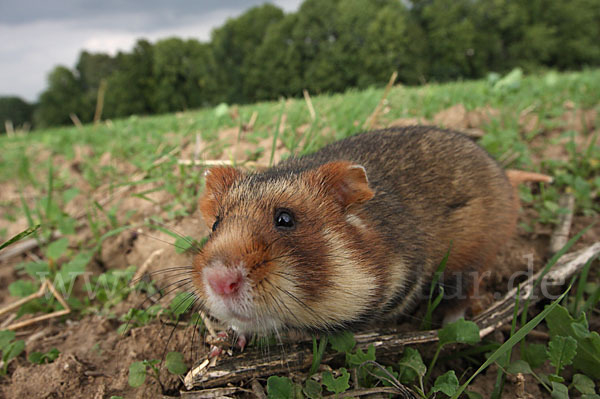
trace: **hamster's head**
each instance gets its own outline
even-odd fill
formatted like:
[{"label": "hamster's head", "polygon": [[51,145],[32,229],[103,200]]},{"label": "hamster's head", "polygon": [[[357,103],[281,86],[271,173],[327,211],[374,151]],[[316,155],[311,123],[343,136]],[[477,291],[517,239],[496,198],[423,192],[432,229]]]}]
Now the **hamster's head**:
[{"label": "hamster's head", "polygon": [[201,251],[194,259],[193,279],[195,291],[203,310],[224,324],[241,333],[267,334],[275,331],[291,329],[324,331],[343,327],[359,319],[372,303],[376,284],[373,274],[360,266],[360,248],[354,240],[357,235],[355,230],[360,224],[353,212],[373,197],[364,167],[340,160],[316,168],[298,172],[284,169],[271,169],[261,173],[245,173],[230,167],[214,167],[207,172],[205,192],[200,200],[200,210],[212,233]]}]

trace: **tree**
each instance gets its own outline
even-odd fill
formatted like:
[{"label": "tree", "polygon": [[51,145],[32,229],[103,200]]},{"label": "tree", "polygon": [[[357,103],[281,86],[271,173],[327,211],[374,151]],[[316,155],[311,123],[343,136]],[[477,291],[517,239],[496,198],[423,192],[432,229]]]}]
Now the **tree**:
[{"label": "tree", "polygon": [[81,112],[78,116],[82,122],[88,122],[92,121],[94,116],[99,88],[103,80],[107,80],[110,75],[117,69],[117,60],[109,55],[101,53],[90,53],[82,50],[75,68],[79,82],[84,94],[82,99],[83,103]]},{"label": "tree", "polygon": [[426,73],[427,64],[426,59],[426,37],[420,26],[414,21],[406,7],[401,2],[392,2],[379,10],[367,28],[366,44],[362,54],[368,74],[363,76],[360,85],[365,86],[370,84],[387,82],[393,71],[398,71],[398,81],[410,84],[416,84],[423,80]]},{"label": "tree", "polygon": [[256,52],[262,41],[269,26],[283,19],[283,11],[277,7],[270,4],[266,4],[261,6],[252,8],[237,18],[230,19],[221,27],[213,31],[212,38],[212,46],[215,64],[219,65],[214,74],[219,90],[217,101],[244,103],[253,99],[253,93],[244,91],[244,81],[251,68],[251,55]]},{"label": "tree", "polygon": [[212,59],[212,53],[209,44],[199,42],[192,39],[185,41],[175,38],[158,41],[154,46],[153,77],[155,82],[154,101],[156,112],[167,112],[199,107],[213,102],[216,96],[216,85],[213,77],[215,68]]},{"label": "tree", "polygon": [[56,66],[48,77],[48,88],[41,94],[38,107],[35,112],[34,117],[35,123],[37,127],[44,127],[71,124],[70,114],[83,115],[90,111],[85,109],[84,92],[77,78],[70,69],[63,66]]},{"label": "tree", "polygon": [[547,16],[548,25],[555,27],[555,43],[548,61],[549,65],[563,69],[572,68],[579,68],[583,65],[598,65],[600,61],[600,10],[600,2],[596,0],[547,1],[545,5],[548,11]]},{"label": "tree", "polygon": [[116,70],[108,77],[105,99],[104,115],[108,118],[120,117],[135,114],[148,114],[153,113],[156,107],[153,103],[153,95],[156,84],[153,75],[153,45],[145,40],[139,40],[131,53],[119,53],[116,58],[117,65]]},{"label": "tree", "polygon": [[15,96],[5,96],[0,98],[0,132],[5,132],[5,123],[9,120],[13,125],[15,127],[17,127],[32,123],[34,106],[20,98]]},{"label": "tree", "polygon": [[304,87],[314,94],[326,91],[340,91],[346,88],[345,81],[340,73],[334,60],[338,57],[334,56],[334,43],[338,37],[335,25],[335,19],[337,12],[337,4],[340,0],[305,0],[298,11],[298,19],[293,31],[293,37],[302,60]]},{"label": "tree", "polygon": [[430,77],[441,81],[460,78],[469,78],[477,76],[477,72],[473,67],[472,57],[479,57],[475,50],[475,39],[478,34],[473,23],[471,0],[433,0],[428,2],[420,1],[415,6],[415,14],[427,35],[428,46],[427,50]]},{"label": "tree", "polygon": [[247,68],[244,74],[244,92],[248,99],[261,100],[275,99],[280,96],[297,96],[301,94],[303,89],[302,62],[301,56],[293,37],[293,30],[297,22],[298,16],[294,13],[286,15],[282,20],[270,25],[261,44],[254,53],[250,55],[248,60],[245,64]]}]

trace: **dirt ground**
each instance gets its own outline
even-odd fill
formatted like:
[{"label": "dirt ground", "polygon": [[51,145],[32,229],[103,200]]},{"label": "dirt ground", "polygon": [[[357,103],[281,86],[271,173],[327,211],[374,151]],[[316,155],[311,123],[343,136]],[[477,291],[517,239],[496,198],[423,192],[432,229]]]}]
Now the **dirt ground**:
[{"label": "dirt ground", "polygon": [[[133,329],[121,336],[116,330],[122,323],[117,319],[129,309],[140,305],[144,299],[140,294],[132,294],[112,310],[110,315],[78,315],[39,323],[17,332],[17,337],[26,341],[26,354],[10,362],[7,377],[0,377],[0,398],[110,398],[112,394],[130,398],[158,397],[162,394],[176,395],[183,386],[181,379],[165,371],[161,373],[164,390],[151,377],[139,389],[128,386],[128,367],[132,362],[147,359],[163,359],[167,351],[178,351],[184,354],[186,364],[190,366],[206,355],[207,347],[196,335],[192,348],[193,327],[174,328],[157,322]],[[160,240],[173,241],[158,231],[128,231],[108,239],[104,244],[100,255],[92,261],[91,270],[98,274],[111,269],[122,269],[130,265],[141,265],[158,250],[163,251],[153,257],[148,272],[157,271],[172,266],[191,265],[190,255],[176,255],[174,247]],[[526,269],[526,256],[532,253],[536,270],[549,258],[548,248],[551,230],[548,226],[535,224],[533,232],[527,232],[520,227],[518,234],[503,253],[486,284],[486,294],[490,302],[499,293],[504,292],[509,276],[516,271]],[[436,123],[458,129],[482,129],[486,121],[498,111],[483,108],[474,115],[459,107],[443,111],[435,119]],[[120,213],[135,208],[139,218],[162,213],[158,205],[173,200],[166,193],[158,191],[150,194],[156,204],[128,195],[120,199]],[[0,263],[0,306],[16,300],[8,295],[8,285],[20,277],[13,266],[41,254],[34,249],[31,254],[26,253]],[[169,228],[188,236],[203,237],[209,232],[197,212],[190,217],[177,220]],[[527,378],[524,382],[509,378],[505,390],[505,397],[514,397],[520,388],[533,397],[538,397],[542,394],[534,381]],[[496,370],[492,367],[470,385],[470,389],[487,397],[495,381]],[[25,355],[33,351],[45,352],[55,347],[61,352],[58,358],[51,364],[35,365],[26,360]],[[579,248],[600,240],[600,224],[584,235],[575,248]],[[8,235],[15,234],[26,227],[24,219],[8,224],[4,219],[0,226],[8,228]],[[576,214],[571,234],[580,230],[592,221],[592,217]],[[553,146],[544,146],[542,156],[565,157],[560,143]],[[116,164],[125,174],[134,172],[130,164],[114,160],[108,154],[103,158],[104,162]],[[244,143],[236,147],[234,142],[233,153],[241,156],[254,146],[263,145],[267,143]],[[524,206],[521,220],[530,224],[537,216],[534,209]],[[78,158],[71,161],[64,160],[60,167],[66,167],[76,174]],[[2,188],[4,199],[19,193],[10,184]],[[76,198],[68,211],[75,215],[85,198]],[[522,130],[530,129],[533,122],[528,118],[523,118]],[[222,139],[231,144],[232,131],[223,131]],[[152,188],[152,184],[135,186],[139,192]],[[78,153],[81,158],[92,149],[78,148]],[[395,126],[419,121],[393,121]],[[79,238],[85,240],[90,231],[82,231]],[[79,184],[84,194],[85,182],[82,177]],[[286,150],[280,144],[277,151],[278,155]],[[227,159],[230,154],[222,153],[220,159]],[[191,153],[191,149],[184,149],[182,154]],[[535,140],[543,141],[543,134]],[[101,197],[107,194],[94,193]],[[548,132],[549,137],[556,132]]]}]

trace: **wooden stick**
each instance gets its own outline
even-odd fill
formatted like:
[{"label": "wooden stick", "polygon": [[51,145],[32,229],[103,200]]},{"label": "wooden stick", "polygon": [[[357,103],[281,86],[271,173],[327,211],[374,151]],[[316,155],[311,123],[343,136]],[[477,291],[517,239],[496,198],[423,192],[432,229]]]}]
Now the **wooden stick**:
[{"label": "wooden stick", "polygon": [[64,299],[49,280],[44,279],[38,292],[20,300],[8,306],[0,311],[0,315],[27,302],[40,297],[44,295],[48,289],[63,307],[63,310],[57,311],[20,322],[9,325],[4,329],[11,330],[15,330],[45,320],[68,314],[72,311]]},{"label": "wooden stick", "polygon": [[70,118],[74,124],[78,129],[81,129],[83,126],[80,120],[75,113],[70,113]]},{"label": "wooden stick", "polygon": [[102,114],[104,102],[104,97],[107,86],[107,82],[106,79],[101,79],[97,94],[97,100],[94,117],[93,120],[94,124],[96,124],[100,121]]},{"label": "wooden stick", "polygon": [[237,387],[222,387],[218,388],[206,389],[198,391],[192,391],[188,392],[184,391],[180,392],[181,397],[188,399],[203,399],[222,398],[226,398],[231,397],[227,395],[232,395],[241,391],[246,392],[249,390]]},{"label": "wooden stick", "polygon": [[248,131],[252,131],[257,119],[258,113],[257,111],[254,111],[252,114],[250,119],[248,123],[244,128],[244,130]]},{"label": "wooden stick", "polygon": [[198,166],[232,166],[233,162],[230,160],[199,160],[181,159],[177,161],[179,165]]},{"label": "wooden stick", "polygon": [[24,304],[32,300],[43,296],[46,290],[47,280],[44,281],[37,292],[29,295],[29,296],[20,299],[8,305],[0,310],[0,316],[19,307]]},{"label": "wooden stick", "polygon": [[309,92],[305,89],[303,89],[303,95],[306,103],[312,120],[314,121],[316,118],[316,114],[310,97]]},{"label": "wooden stick", "polygon": [[164,249],[158,249],[153,252],[148,257],[144,262],[141,267],[137,270],[132,278],[130,283],[130,287],[134,286],[136,284],[146,271],[151,263],[153,262],[155,258],[164,252]]},{"label": "wooden stick", "polygon": [[261,384],[255,379],[253,379],[251,383],[252,391],[257,398],[258,399],[267,399],[267,397]]},{"label": "wooden stick", "polygon": [[398,76],[398,72],[394,71],[391,76],[389,81],[385,88],[384,93],[374,111],[373,112],[363,125],[363,128],[368,129],[372,129],[377,119],[385,100],[386,99]]},{"label": "wooden stick", "polygon": [[68,314],[72,311],[69,309],[65,309],[60,311],[56,311],[45,315],[40,316],[18,323],[12,324],[5,329],[9,330],[15,330],[34,324],[38,322]]},{"label": "wooden stick", "polygon": [[5,120],[5,128],[7,136],[10,137],[14,136],[14,129],[13,122],[10,120]]},{"label": "wooden stick", "polygon": [[[273,351],[266,357],[263,348],[248,348],[243,352],[227,358],[221,358],[216,366],[210,367],[208,359],[204,359],[204,367],[194,369],[194,375],[189,374],[187,388],[210,388],[280,373],[288,373],[309,368],[313,359],[312,342],[305,341],[287,344],[285,351]],[[575,252],[564,255],[538,285],[534,288],[533,283],[540,275],[540,271],[519,285],[521,305],[528,298],[530,306],[544,299],[545,290],[561,287],[576,273],[580,271],[589,259],[600,253],[600,241],[592,245]],[[365,351],[371,344],[377,349],[377,359],[394,358],[404,350],[404,346],[438,341],[437,330],[396,333],[382,333],[378,331],[367,331],[355,335],[357,346]],[[483,337],[510,321],[513,317],[517,288],[514,288],[488,309],[476,316],[473,320],[480,327],[480,336]],[[326,363],[334,359],[342,360],[343,355],[325,352],[322,362]]]},{"label": "wooden stick", "polygon": [[416,398],[415,396],[410,394],[406,395],[402,395],[400,391],[393,387],[375,387],[373,388],[362,388],[346,391],[342,393],[332,395],[324,396],[324,398],[347,398],[358,397],[376,394],[381,393],[385,394],[385,393],[397,395],[393,397],[408,398]]},{"label": "wooden stick", "polygon": [[575,200],[574,195],[566,193],[559,198],[559,207],[566,212],[559,214],[559,222],[552,234],[550,242],[550,252],[553,254],[557,252],[564,247],[568,240],[569,234],[571,228],[574,210]]}]

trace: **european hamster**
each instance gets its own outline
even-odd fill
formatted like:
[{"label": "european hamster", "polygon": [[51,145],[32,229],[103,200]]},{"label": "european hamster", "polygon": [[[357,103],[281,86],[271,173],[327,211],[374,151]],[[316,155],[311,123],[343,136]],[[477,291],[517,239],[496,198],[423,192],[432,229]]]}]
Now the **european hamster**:
[{"label": "european hamster", "polygon": [[246,173],[230,167],[216,167],[207,171],[205,192],[200,200],[200,210],[212,233],[201,251],[194,259],[193,284],[202,309],[237,332],[266,334],[287,329],[322,331],[359,328],[376,320],[391,319],[409,311],[430,281],[435,270],[449,250],[444,280],[445,293],[457,301],[470,295],[474,273],[480,273],[492,266],[500,248],[514,234],[518,210],[516,194],[506,174],[492,157],[469,138],[458,133],[431,127],[417,126],[362,133],[331,144],[310,155],[288,159],[262,172]]}]

